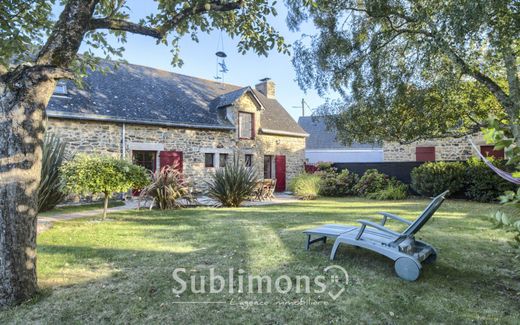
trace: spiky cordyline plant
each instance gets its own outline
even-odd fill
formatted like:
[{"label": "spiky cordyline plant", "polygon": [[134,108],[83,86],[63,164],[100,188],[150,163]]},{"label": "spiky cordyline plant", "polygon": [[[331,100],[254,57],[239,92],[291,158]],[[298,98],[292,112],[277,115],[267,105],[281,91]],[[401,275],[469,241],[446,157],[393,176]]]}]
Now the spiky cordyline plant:
[{"label": "spiky cordyline plant", "polygon": [[66,143],[52,133],[47,133],[44,138],[42,150],[42,160],[41,179],[38,190],[38,212],[49,211],[64,200],[67,194],[64,187],[64,182],[60,175],[59,169],[66,159],[65,153]]},{"label": "spiky cordyline plant", "polygon": [[251,168],[249,168],[242,164],[235,158],[233,162],[222,168],[217,169],[209,181],[206,182],[208,187],[207,192],[208,196],[218,201],[223,207],[238,207],[245,199],[251,195],[255,188],[257,180],[257,173]]},{"label": "spiky cordyline plant", "polygon": [[152,180],[150,184],[142,189],[140,195],[141,198],[148,197],[152,197],[155,203],[156,202],[161,210],[180,208],[184,206],[183,201],[190,203],[194,201],[189,184],[178,170],[171,166],[167,166],[152,174]]}]

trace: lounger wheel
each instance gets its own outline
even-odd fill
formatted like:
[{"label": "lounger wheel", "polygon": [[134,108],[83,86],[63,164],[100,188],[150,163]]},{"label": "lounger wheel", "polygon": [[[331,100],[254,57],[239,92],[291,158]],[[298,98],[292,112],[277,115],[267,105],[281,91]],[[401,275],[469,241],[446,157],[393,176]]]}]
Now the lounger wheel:
[{"label": "lounger wheel", "polygon": [[415,281],[420,275],[420,267],[412,258],[406,257],[399,257],[395,262],[394,266],[396,274],[401,278],[408,281]]}]

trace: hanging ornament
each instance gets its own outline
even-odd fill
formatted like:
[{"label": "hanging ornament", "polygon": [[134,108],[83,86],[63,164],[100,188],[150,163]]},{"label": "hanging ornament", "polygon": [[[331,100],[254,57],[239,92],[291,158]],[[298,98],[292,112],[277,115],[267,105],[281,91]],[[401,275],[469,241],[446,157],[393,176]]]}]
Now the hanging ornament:
[{"label": "hanging ornament", "polygon": [[217,46],[217,52],[215,53],[216,57],[216,71],[215,80],[220,80],[223,84],[225,75],[229,70],[226,64],[225,59],[227,56],[224,50],[223,36],[222,31],[220,31],[219,38]]}]

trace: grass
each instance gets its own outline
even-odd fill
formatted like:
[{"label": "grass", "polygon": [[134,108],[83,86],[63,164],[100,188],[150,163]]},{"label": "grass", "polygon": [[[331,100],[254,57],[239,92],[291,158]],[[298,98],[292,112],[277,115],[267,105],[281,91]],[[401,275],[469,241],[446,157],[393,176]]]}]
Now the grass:
[{"label": "grass", "polygon": [[[209,275],[209,268],[215,268],[217,274],[226,275],[229,268],[234,268],[235,280],[241,268],[246,275],[270,275],[274,278],[287,274],[294,281],[298,275],[324,275],[323,269],[332,263],[328,260],[331,244],[316,244],[309,252],[303,249],[305,239],[301,232],[305,229],[326,223],[355,224],[358,218],[371,218],[376,211],[385,210],[413,219],[428,202],[423,200],[389,201],[372,201],[360,199],[321,199],[282,205],[231,209],[200,208],[166,212],[156,211],[128,211],[112,213],[110,221],[100,222],[90,218],[60,222],[38,237],[38,276],[42,293],[32,301],[0,312],[0,324],[15,323],[150,323],[239,324],[260,323],[277,324],[290,323],[367,323],[404,324],[443,323],[448,324],[483,323],[517,324],[520,317],[520,263],[518,253],[507,243],[513,236],[494,228],[482,217],[497,209],[495,205],[448,200],[422,231],[420,237],[438,247],[439,257],[435,264],[426,266],[419,281],[411,283],[402,281],[394,275],[392,261],[365,250],[341,247],[334,263],[348,270],[350,280],[345,291],[335,302],[325,293],[299,294],[293,291],[289,293],[195,294],[188,291],[177,296],[171,290],[180,286],[172,277],[173,269],[181,267],[186,269],[185,280],[192,276]],[[178,304],[187,301],[225,303]],[[238,302],[256,304],[247,308]]]},{"label": "grass", "polygon": [[[58,214],[72,213],[88,211],[99,209],[103,209],[103,201],[98,203],[92,203],[77,205],[60,206],[48,211],[40,213],[39,216],[48,216]],[[108,206],[109,208],[122,206],[126,204],[122,201],[110,200]]]}]

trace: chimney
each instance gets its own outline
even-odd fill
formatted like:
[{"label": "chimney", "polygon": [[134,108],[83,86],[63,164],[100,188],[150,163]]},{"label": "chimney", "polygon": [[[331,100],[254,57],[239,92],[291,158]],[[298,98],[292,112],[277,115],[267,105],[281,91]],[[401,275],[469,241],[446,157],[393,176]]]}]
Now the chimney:
[{"label": "chimney", "polygon": [[261,82],[255,86],[256,90],[263,94],[264,95],[268,98],[273,99],[275,98],[275,89],[276,87],[274,82],[269,78],[264,78],[260,80]]}]

